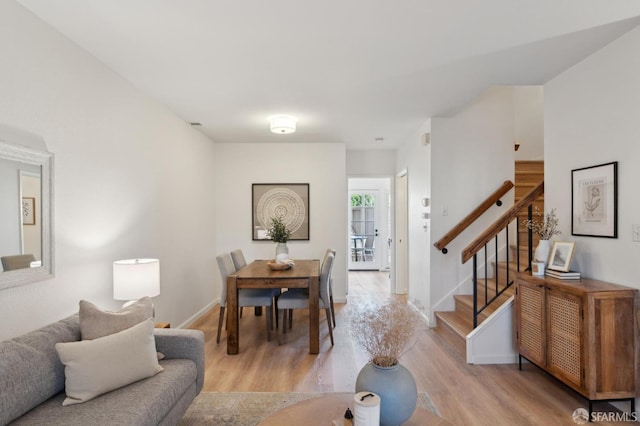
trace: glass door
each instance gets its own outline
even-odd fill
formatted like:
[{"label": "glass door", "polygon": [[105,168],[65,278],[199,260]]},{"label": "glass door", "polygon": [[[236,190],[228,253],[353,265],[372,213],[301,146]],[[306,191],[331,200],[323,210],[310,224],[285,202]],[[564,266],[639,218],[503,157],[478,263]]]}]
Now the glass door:
[{"label": "glass door", "polygon": [[378,210],[380,202],[378,190],[371,190],[367,191],[349,191],[350,201],[349,216],[350,224],[350,247],[349,270],[380,270],[380,254],[385,252],[380,249],[378,239]]}]

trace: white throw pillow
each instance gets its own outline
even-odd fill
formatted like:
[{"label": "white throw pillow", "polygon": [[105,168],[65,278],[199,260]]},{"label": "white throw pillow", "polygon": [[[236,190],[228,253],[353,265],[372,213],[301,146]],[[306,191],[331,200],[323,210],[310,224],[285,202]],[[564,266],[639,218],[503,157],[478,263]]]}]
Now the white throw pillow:
[{"label": "white throw pillow", "polygon": [[82,340],[88,340],[106,336],[129,328],[143,321],[153,317],[153,305],[150,297],[143,297],[132,304],[116,312],[104,311],[97,306],[85,300],[81,300],[79,304],[79,321]]},{"label": "white throw pillow", "polygon": [[85,402],[102,394],[156,374],[164,369],[158,363],[156,353],[155,340],[153,335],[154,327],[153,321],[149,319],[123,331],[96,339],[64,343],[57,343],[55,347],[62,362],[65,366],[65,390],[67,397],[63,402],[63,406]]}]

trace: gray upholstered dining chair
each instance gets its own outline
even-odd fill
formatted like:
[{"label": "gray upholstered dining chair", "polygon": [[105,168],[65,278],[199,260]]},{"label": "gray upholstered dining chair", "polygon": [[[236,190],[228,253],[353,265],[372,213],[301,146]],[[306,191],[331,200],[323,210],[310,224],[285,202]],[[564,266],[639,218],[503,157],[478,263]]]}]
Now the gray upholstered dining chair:
[{"label": "gray upholstered dining chair", "polygon": [[[237,271],[246,266],[247,262],[242,249],[237,249],[230,252],[231,257],[236,271]],[[281,293],[281,289],[274,288],[269,290],[273,291],[274,303],[277,303],[277,299]],[[276,315],[276,329],[278,326],[278,319]],[[242,308],[240,308],[240,316],[242,316]]]},{"label": "gray upholstered dining chair", "polygon": [[32,262],[36,260],[34,254],[22,254],[20,255],[16,255],[4,256],[0,258],[4,271],[8,271],[13,270],[30,268]]},{"label": "gray upholstered dining chair", "polygon": [[[333,294],[333,281],[332,270],[331,273],[329,277],[329,300],[333,325],[334,329],[336,327],[335,312]],[[335,260],[336,250],[331,249],[327,249],[327,251],[325,254],[325,260],[328,253],[332,253],[334,257],[334,262]]]},{"label": "gray upholstered dining chair", "polygon": [[[336,327],[335,312],[332,286],[333,288],[333,279],[331,274],[329,281],[329,300],[331,312],[332,322],[334,328]],[[330,252],[334,255],[334,260],[335,260],[336,250],[329,248],[325,252],[322,262],[321,266],[321,270]],[[304,288],[295,288],[288,291],[296,291],[303,292],[308,296],[308,289]],[[293,323],[292,313],[293,311],[289,309],[289,328],[291,328]],[[278,325],[278,315],[276,315],[276,328]]]},{"label": "gray upholstered dining chair", "polygon": [[247,262],[242,250],[241,249],[237,249],[230,252],[231,257],[236,271],[240,270],[242,268],[247,265]]},{"label": "gray upholstered dining chair", "polygon": [[[266,315],[267,327],[267,339],[271,341],[271,332],[273,328],[273,293],[271,289],[238,289],[238,307],[267,307],[268,311]],[[222,290],[220,298],[220,312],[216,342],[219,343],[221,334],[222,324],[225,318],[225,314],[227,298],[227,277],[236,271],[233,261],[229,253],[225,253],[216,257],[218,266],[222,280]]]},{"label": "gray upholstered dining chair", "polygon": [[[320,289],[319,308],[325,310],[331,343],[333,346],[334,343],[329,294],[330,279],[333,266],[333,262],[335,257],[334,253],[330,252],[325,257],[321,268],[319,285]],[[278,300],[278,315],[282,314],[280,322],[282,327],[282,334],[286,334],[286,311],[296,309],[309,309],[309,294],[301,291],[293,291],[289,290],[281,294]],[[278,340],[280,345],[280,338],[281,334],[278,334]]]}]

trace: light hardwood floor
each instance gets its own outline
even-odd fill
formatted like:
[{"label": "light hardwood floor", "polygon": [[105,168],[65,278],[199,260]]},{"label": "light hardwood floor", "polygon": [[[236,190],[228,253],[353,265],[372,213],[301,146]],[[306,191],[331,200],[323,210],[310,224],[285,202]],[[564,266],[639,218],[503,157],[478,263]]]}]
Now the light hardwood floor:
[{"label": "light hardwood floor", "polygon": [[[413,373],[419,391],[428,393],[443,417],[457,425],[575,425],[571,415],[576,408],[588,408],[587,400],[531,364],[525,364],[521,372],[516,365],[469,365],[439,336],[426,326],[421,326],[416,333],[416,342],[400,360]],[[216,337],[219,308],[215,307],[190,326],[204,331],[206,342],[205,354],[206,360],[204,391],[353,392],[357,373],[367,361],[367,356],[349,337],[346,325],[346,316],[349,304],[337,304],[336,308],[337,326],[334,330],[335,346],[331,347],[325,316],[321,312],[320,331],[320,354],[308,355],[308,317],[302,309],[295,312],[293,328],[286,336],[280,346],[275,335],[271,342],[267,341],[264,316],[255,317],[251,309],[246,309],[240,323],[240,355],[227,355],[224,328],[220,343],[216,345]],[[349,275],[350,283],[349,303],[364,301],[379,302],[393,297],[406,302],[406,297],[390,295],[388,291],[388,275],[384,273],[351,271]],[[611,410],[607,403],[596,403],[593,410]],[[619,424],[611,421],[597,424]]]}]

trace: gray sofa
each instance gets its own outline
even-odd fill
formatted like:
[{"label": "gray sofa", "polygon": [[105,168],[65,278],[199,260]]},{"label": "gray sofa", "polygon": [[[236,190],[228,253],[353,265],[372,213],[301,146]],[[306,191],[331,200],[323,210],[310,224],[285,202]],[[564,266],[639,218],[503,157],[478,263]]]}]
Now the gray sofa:
[{"label": "gray sofa", "polygon": [[166,356],[160,362],[163,372],[102,395],[81,404],[63,406],[65,381],[65,372],[54,345],[59,342],[70,342],[80,340],[79,320],[77,314],[32,332],[0,343],[0,424],[37,425],[176,425],[202,388],[204,380],[204,337],[202,332],[194,330],[170,329],[155,329],[156,350]]}]

